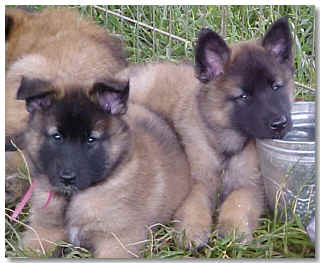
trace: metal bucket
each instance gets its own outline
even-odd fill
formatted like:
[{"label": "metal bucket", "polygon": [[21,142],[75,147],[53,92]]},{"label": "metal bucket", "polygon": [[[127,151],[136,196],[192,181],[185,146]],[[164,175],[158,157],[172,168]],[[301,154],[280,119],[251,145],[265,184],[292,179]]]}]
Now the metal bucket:
[{"label": "metal bucket", "polygon": [[260,160],[260,165],[265,187],[266,198],[270,208],[279,214],[286,215],[290,218],[293,213],[299,215],[303,224],[307,226],[315,215],[316,205],[316,173],[315,150],[315,102],[295,102],[292,111],[293,129],[281,140],[257,140],[257,144]]}]

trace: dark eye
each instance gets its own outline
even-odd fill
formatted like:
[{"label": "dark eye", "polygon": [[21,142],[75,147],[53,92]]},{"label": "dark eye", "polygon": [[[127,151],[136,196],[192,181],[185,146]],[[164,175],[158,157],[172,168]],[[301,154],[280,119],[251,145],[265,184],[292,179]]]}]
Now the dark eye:
[{"label": "dark eye", "polygon": [[87,140],[88,145],[89,144],[94,144],[92,143],[96,142],[97,138],[90,136],[89,136]]},{"label": "dark eye", "polygon": [[244,93],[239,96],[239,97],[244,100],[247,100],[249,97],[247,93]]},{"label": "dark eye", "polygon": [[51,138],[56,142],[62,142],[63,139],[61,134],[59,133],[55,133],[51,135]]},{"label": "dark eye", "polygon": [[235,98],[238,99],[239,99],[243,101],[247,101],[249,98],[249,94],[245,92],[243,93],[237,97]]},{"label": "dark eye", "polygon": [[273,83],[271,87],[273,91],[274,90],[275,91],[281,88],[282,86],[283,88],[283,84],[281,83]]}]

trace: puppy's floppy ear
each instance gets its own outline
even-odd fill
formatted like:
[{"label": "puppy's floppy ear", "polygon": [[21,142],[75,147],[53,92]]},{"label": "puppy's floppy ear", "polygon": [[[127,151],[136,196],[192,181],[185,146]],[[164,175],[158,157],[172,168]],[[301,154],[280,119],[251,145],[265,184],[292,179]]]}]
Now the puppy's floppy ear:
[{"label": "puppy's floppy ear", "polygon": [[105,111],[110,114],[115,115],[125,114],[127,110],[127,103],[129,95],[129,80],[124,81],[116,80],[108,79],[110,80],[105,80],[94,83],[93,87],[89,94],[95,97],[97,102],[102,108]]},{"label": "puppy's floppy ear", "polygon": [[231,52],[225,41],[215,32],[209,29],[202,29],[200,33],[196,44],[195,51],[195,59],[197,74],[198,79],[203,82],[207,82],[215,78],[224,72],[226,63],[227,63],[230,57]]},{"label": "puppy's floppy ear", "polygon": [[52,103],[54,93],[53,88],[50,82],[45,80],[37,79],[30,79],[23,76],[19,88],[17,92],[17,100],[26,100],[26,105],[27,111],[31,113],[37,110],[42,110],[48,108]]},{"label": "puppy's floppy ear", "polygon": [[262,40],[262,44],[265,49],[270,53],[275,56],[279,59],[280,63],[292,63],[292,39],[290,30],[287,18],[283,17],[274,22],[269,29]]}]

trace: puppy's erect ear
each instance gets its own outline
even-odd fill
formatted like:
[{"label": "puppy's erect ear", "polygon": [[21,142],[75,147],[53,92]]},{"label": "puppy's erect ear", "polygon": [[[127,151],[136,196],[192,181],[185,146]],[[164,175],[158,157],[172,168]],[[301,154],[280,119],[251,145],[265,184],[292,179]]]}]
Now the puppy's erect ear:
[{"label": "puppy's erect ear", "polygon": [[102,108],[105,111],[110,114],[115,115],[125,114],[127,110],[127,103],[129,95],[129,81],[107,80],[102,80],[104,81],[99,81],[94,84],[92,89],[89,94],[95,96],[98,103]]},{"label": "puppy's erect ear", "polygon": [[195,59],[197,74],[198,79],[203,82],[207,82],[215,78],[224,72],[226,63],[227,63],[230,57],[230,50],[226,43],[218,34],[213,31],[209,29],[202,29],[200,33],[196,44],[195,53]]},{"label": "puppy's erect ear", "polygon": [[31,79],[24,77],[22,77],[21,83],[19,88],[17,92],[17,100],[26,100],[26,105],[27,111],[31,113],[37,110],[42,110],[48,108],[52,103],[54,93],[53,88],[50,82],[45,80],[37,79]]},{"label": "puppy's erect ear", "polygon": [[279,19],[274,23],[271,26],[265,35],[262,41],[263,47],[270,53],[275,56],[279,59],[280,63],[292,63],[292,39],[290,30],[287,18],[284,17]]}]

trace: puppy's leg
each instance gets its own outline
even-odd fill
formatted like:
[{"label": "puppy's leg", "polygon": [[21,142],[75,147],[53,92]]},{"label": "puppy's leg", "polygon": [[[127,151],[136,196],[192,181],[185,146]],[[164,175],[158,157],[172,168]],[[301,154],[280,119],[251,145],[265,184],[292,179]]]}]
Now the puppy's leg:
[{"label": "puppy's leg", "polygon": [[264,207],[264,192],[261,174],[259,168],[259,162],[254,141],[250,141],[241,153],[235,155],[230,159],[228,168],[224,172],[223,177],[223,193],[225,199],[220,209],[218,224],[219,233],[223,235],[230,234],[236,231],[238,234],[238,238],[242,233],[244,242],[249,241],[252,237],[252,233],[258,224],[258,219],[262,212]]},{"label": "puppy's leg", "polygon": [[213,211],[212,207],[212,201],[209,197],[208,193],[207,188],[203,183],[199,182],[192,186],[192,189],[187,198],[179,209],[178,209],[174,218],[178,220],[178,222],[176,225],[177,230],[181,231],[185,231],[186,244],[183,244],[190,249],[192,241],[196,247],[201,247],[208,241],[209,235],[211,231],[212,225],[212,215]]},{"label": "puppy's leg", "polygon": [[204,133],[200,132],[199,125],[203,125],[197,121],[203,118],[194,110],[185,114],[184,117],[193,119],[191,128],[189,124],[182,124],[179,129],[183,129],[184,133],[184,143],[190,167],[191,178],[192,178],[191,190],[179,209],[178,209],[174,218],[180,221],[176,226],[179,231],[185,230],[185,244],[189,249],[192,241],[197,248],[204,246],[207,242],[212,229],[212,216],[217,204],[217,197],[221,188],[221,170],[220,159],[213,150],[207,141],[207,138]]},{"label": "puppy's leg", "polygon": [[252,238],[252,233],[258,225],[258,219],[262,212],[263,208],[263,189],[241,188],[230,193],[227,198],[223,203],[220,209],[218,226],[219,234],[224,235],[231,235],[236,232],[236,236],[242,238],[242,242],[249,242]]}]

